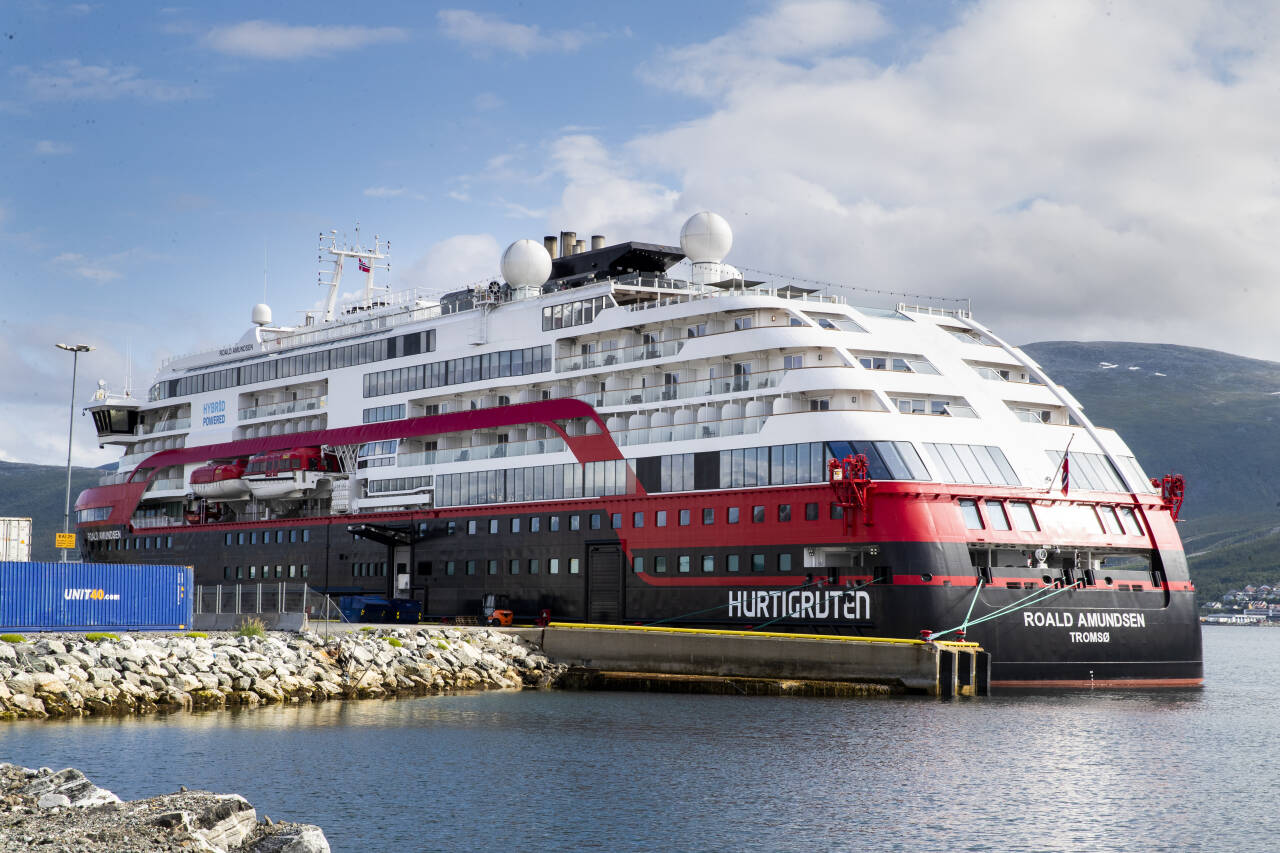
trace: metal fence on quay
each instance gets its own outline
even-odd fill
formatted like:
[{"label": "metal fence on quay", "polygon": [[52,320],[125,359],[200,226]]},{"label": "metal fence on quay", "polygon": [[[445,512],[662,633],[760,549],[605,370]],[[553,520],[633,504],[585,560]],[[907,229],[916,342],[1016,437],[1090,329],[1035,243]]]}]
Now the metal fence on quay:
[{"label": "metal fence on quay", "polygon": [[192,611],[197,615],[302,613],[313,619],[344,621],[343,616],[338,606],[330,597],[311,588],[306,584],[280,582],[274,583],[224,585],[196,585]]}]

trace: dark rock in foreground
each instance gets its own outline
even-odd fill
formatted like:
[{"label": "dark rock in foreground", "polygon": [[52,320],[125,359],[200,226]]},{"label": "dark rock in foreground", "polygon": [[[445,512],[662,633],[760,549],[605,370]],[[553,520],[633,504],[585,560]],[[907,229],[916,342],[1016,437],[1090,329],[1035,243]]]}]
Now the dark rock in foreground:
[{"label": "dark rock in foreground", "polygon": [[41,851],[45,853],[116,853],[120,851],[183,851],[201,853],[328,853],[330,848],[322,830],[313,825],[259,822],[255,808],[240,795],[181,790],[177,793],[123,803],[109,791],[97,787],[79,771],[70,768],[55,772],[46,767],[36,770],[0,762],[0,851]]}]

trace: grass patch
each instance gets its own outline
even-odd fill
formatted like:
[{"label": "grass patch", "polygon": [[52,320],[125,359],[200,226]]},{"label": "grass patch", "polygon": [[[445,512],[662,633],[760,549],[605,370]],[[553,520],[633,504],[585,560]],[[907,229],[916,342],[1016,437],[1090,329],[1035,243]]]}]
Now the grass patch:
[{"label": "grass patch", "polygon": [[209,635],[205,632],[201,631],[190,631],[182,635],[188,638],[199,639],[207,639]]},{"label": "grass patch", "polygon": [[403,642],[399,638],[392,636],[384,638],[386,642],[390,645],[394,647],[403,647]]},{"label": "grass patch", "polygon": [[119,642],[121,638],[116,634],[108,632],[97,632],[84,635],[86,640],[92,642],[99,642],[108,641]]},{"label": "grass patch", "polygon": [[265,637],[266,633],[265,624],[261,619],[249,617],[243,619],[240,623],[237,630],[237,636],[244,637]]},{"label": "grass patch", "polygon": [[374,626],[368,625],[370,626],[364,626],[359,629],[363,633],[367,633],[372,632],[378,629]]},{"label": "grass patch", "polygon": [[445,641],[438,638],[435,642],[436,647],[443,650],[449,650],[450,648],[449,644]]},{"label": "grass patch", "polygon": [[6,634],[0,635],[0,641],[13,644],[25,643],[28,640],[22,635],[9,633],[11,634]]}]

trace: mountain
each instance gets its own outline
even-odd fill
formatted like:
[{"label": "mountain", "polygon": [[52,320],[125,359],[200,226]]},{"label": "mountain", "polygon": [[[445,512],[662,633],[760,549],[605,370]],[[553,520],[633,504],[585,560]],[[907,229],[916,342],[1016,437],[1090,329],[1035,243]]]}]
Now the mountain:
[{"label": "mountain", "polygon": [[1096,425],[1116,429],[1135,453],[1146,472],[1153,477],[1176,471],[1186,477],[1186,495],[1180,528],[1202,601],[1247,583],[1280,582],[1280,419],[1280,363],[1251,359],[1206,349],[1172,345],[1111,342],[1051,342],[1026,344],[1022,349],[1043,366],[1052,379],[1070,390]]},{"label": "mountain", "polygon": [[[66,468],[62,467],[0,461],[0,517],[23,517],[32,519],[33,560],[57,560],[61,553],[54,547],[54,533],[62,531],[66,489]],[[103,472],[97,469],[73,467],[71,481],[71,503],[73,508],[80,490],[96,485]]]}]

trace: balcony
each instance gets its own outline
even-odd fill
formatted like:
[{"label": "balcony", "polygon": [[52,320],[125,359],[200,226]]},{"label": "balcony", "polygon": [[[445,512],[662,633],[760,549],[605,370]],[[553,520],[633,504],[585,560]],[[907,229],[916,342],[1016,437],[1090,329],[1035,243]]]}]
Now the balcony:
[{"label": "balcony", "polygon": [[397,467],[404,467],[495,459],[558,452],[566,450],[565,442],[559,438],[552,438],[520,442],[434,450],[400,454],[397,458]]},{"label": "balcony", "polygon": [[601,367],[676,356],[686,343],[686,338],[668,341],[648,343],[635,346],[568,356],[556,359],[556,371],[561,373],[588,369],[596,369]]},{"label": "balcony", "polygon": [[238,410],[238,420],[242,421],[252,419],[290,414],[300,412],[312,411],[323,408],[327,405],[327,395],[321,395],[293,400],[261,405]]}]

